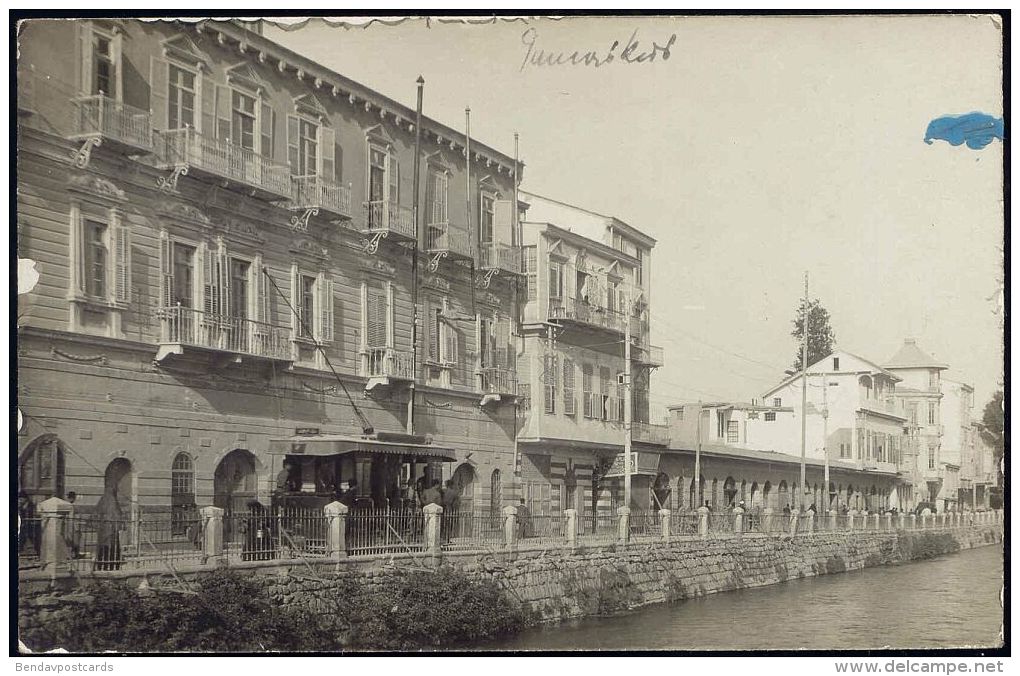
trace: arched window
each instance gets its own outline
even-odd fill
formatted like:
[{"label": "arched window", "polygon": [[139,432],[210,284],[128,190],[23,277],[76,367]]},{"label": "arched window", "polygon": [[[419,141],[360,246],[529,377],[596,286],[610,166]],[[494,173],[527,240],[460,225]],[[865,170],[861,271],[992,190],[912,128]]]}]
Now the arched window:
[{"label": "arched window", "polygon": [[763,487],[762,496],[763,508],[774,508],[774,505],[770,504],[770,499],[772,486],[770,481],[766,481]]},{"label": "arched window", "polygon": [[182,535],[186,533],[189,521],[193,520],[198,516],[195,512],[195,477],[193,461],[187,453],[181,452],[175,456],[172,464],[171,481],[171,535]]},{"label": "arched window", "polygon": [[497,520],[500,518],[502,506],[502,498],[501,473],[499,469],[494,469],[491,474],[490,483],[490,517]]},{"label": "arched window", "polygon": [[758,493],[758,484],[756,481],[751,484],[750,499],[747,506],[751,508],[759,507],[760,497]]},{"label": "arched window", "polygon": [[727,477],[724,482],[723,489],[725,504],[727,507],[734,506],[737,491],[735,481],[732,477]]}]

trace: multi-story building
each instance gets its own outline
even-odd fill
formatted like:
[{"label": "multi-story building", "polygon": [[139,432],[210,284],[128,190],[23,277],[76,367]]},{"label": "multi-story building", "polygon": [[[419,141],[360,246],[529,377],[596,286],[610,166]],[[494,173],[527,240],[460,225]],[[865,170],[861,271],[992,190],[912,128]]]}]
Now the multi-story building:
[{"label": "multi-story building", "polygon": [[[427,117],[417,131],[414,110],[268,40],[237,22],[38,21],[23,23],[19,37],[18,124],[18,254],[37,262],[39,285],[19,299],[19,406],[25,417],[18,444],[20,489],[36,501],[73,490],[85,506],[112,492],[134,513],[149,506],[182,510],[207,503],[231,508],[252,499],[266,500],[278,486],[328,498],[343,484],[365,505],[393,505],[418,477],[452,477],[461,487],[464,508],[498,509],[515,494],[516,290],[521,270],[513,191],[524,167],[512,157]],[[418,230],[414,218],[415,137],[420,130],[422,149]]]},{"label": "multi-story building", "polygon": [[944,431],[941,406],[943,396],[941,374],[949,366],[939,362],[921,350],[913,339],[906,339],[901,347],[882,367],[902,379],[894,394],[905,412],[911,445],[917,449],[917,472],[919,476],[919,485],[925,488],[916,492],[915,501],[939,502],[939,509],[946,506],[945,500],[955,500],[959,474],[959,452],[947,460],[942,458],[942,442]]},{"label": "multi-story building", "polygon": [[961,486],[959,499],[961,508],[982,509],[991,509],[994,490],[997,486],[997,471],[994,449],[982,436],[982,426],[978,421],[972,422],[963,446],[964,454],[961,462],[960,479]]},{"label": "multi-story building", "polygon": [[[649,267],[654,240],[618,219],[598,214],[529,193],[521,193],[528,206],[527,219],[522,225],[526,283],[523,311],[524,351],[518,363],[525,411],[518,437],[523,485],[533,515],[569,508],[587,512],[621,504],[622,457],[627,435],[633,440],[638,465],[632,493],[636,508],[649,508],[659,452],[666,447],[666,427],[651,424],[648,394],[650,371],[662,363],[662,350],[649,343],[650,316]],[[625,429],[627,352],[630,356],[632,425]]]},{"label": "multi-story building", "polygon": [[963,503],[963,493],[972,489],[973,485],[964,471],[964,464],[968,456],[972,430],[974,397],[974,390],[972,386],[942,377],[941,384],[943,397],[940,404],[942,436],[939,454],[942,467],[948,480],[943,482],[943,488],[937,500],[946,507],[954,507]]}]

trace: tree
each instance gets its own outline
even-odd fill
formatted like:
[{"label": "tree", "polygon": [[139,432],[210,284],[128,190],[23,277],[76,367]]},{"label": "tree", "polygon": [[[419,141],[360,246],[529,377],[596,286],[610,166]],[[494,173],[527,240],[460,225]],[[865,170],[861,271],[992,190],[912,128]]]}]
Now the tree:
[{"label": "tree", "polygon": [[[834,332],[830,325],[830,316],[828,312],[821,304],[819,300],[815,299],[807,302],[808,324],[807,351],[808,366],[832,353],[836,337]],[[802,298],[793,324],[794,328],[791,334],[796,340],[797,344],[796,356],[793,365],[793,371],[800,371],[802,367],[802,351],[803,321],[805,314],[805,302]]]},{"label": "tree", "polygon": [[983,410],[981,429],[982,438],[993,447],[993,450],[997,464],[1004,454],[1004,431],[1005,427],[1003,402],[1004,396],[1003,390],[999,390],[994,393],[992,398],[985,406]]}]

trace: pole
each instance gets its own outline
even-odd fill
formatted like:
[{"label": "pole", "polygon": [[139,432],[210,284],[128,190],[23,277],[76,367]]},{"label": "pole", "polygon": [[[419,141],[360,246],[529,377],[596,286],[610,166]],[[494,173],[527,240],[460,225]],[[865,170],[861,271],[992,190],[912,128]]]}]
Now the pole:
[{"label": "pole", "polygon": [[700,508],[703,504],[703,498],[701,484],[701,461],[702,439],[702,413],[703,411],[701,402],[699,400],[697,414],[697,421],[695,467],[695,474],[694,479],[696,488],[695,489],[696,502],[695,509]]},{"label": "pole", "polygon": [[466,218],[470,248],[473,253],[473,256],[477,254],[473,239],[474,232],[472,228],[471,189],[471,147],[470,124],[470,107],[465,107],[465,150],[467,159],[466,164],[466,189],[465,196]]},{"label": "pole", "polygon": [[624,352],[624,424],[625,432],[624,447],[625,469],[625,497],[624,504],[629,508],[631,507],[632,441],[631,374],[631,337],[630,302],[628,297],[626,310],[624,314],[625,329]]},{"label": "pole", "polygon": [[420,74],[417,80],[417,108],[415,128],[415,157],[413,177],[413,221],[415,236],[415,241],[412,251],[412,304],[413,312],[411,361],[412,365],[412,376],[409,388],[409,398],[407,404],[407,413],[406,432],[410,435],[414,433],[414,418],[415,384],[417,372],[418,326],[419,321],[418,310],[418,253],[420,246],[420,210],[419,205],[422,111],[424,79]]},{"label": "pole", "polygon": [[801,494],[799,500],[800,510],[804,510],[804,496],[806,492],[806,447],[807,383],[807,340],[809,324],[808,291],[808,273],[805,271],[804,282],[804,308],[802,322],[802,370],[801,425],[801,446],[800,479]]},{"label": "pole", "polygon": [[824,467],[824,490],[823,492],[826,497],[826,502],[824,508],[826,514],[831,506],[831,499],[830,486],[828,437],[827,432],[827,421],[829,416],[829,412],[827,406],[827,390],[828,386],[827,377],[823,373],[823,445]]},{"label": "pole", "polygon": [[[519,156],[519,134],[514,131],[514,158],[513,181],[513,226],[512,239],[518,248],[519,253],[523,258],[522,240],[518,231],[520,227],[518,199],[519,176],[518,172]],[[514,345],[515,349],[515,368],[517,361],[517,356],[524,353],[523,346],[522,315],[520,299],[520,279],[516,278],[513,285],[514,316],[516,340]],[[514,454],[514,470],[516,476],[520,474],[520,461],[519,444],[516,426],[520,409],[520,396],[515,398],[515,429],[513,450]]]}]

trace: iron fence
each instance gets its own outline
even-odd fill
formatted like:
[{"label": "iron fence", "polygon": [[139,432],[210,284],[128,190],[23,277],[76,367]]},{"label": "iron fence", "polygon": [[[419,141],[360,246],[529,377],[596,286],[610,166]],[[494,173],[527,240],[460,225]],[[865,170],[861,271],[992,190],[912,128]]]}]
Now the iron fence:
[{"label": "iron fence", "polygon": [[505,541],[505,529],[506,517],[488,512],[461,512],[454,509],[448,513],[444,512],[441,523],[441,545],[444,550],[461,550],[486,549],[503,546]]},{"label": "iron fence", "polygon": [[619,523],[617,515],[608,511],[585,512],[577,517],[578,541],[592,544],[618,541],[619,533]]},{"label": "iron fence", "polygon": [[160,343],[201,347],[227,352],[252,355],[286,360],[291,357],[290,335],[291,329],[268,324],[241,317],[206,312],[193,308],[177,305],[158,309],[161,326]]},{"label": "iron fence", "polygon": [[294,196],[293,203],[295,208],[320,208],[335,214],[349,218],[351,217],[351,191],[349,187],[341,185],[328,181],[317,175],[293,176],[294,188]]},{"label": "iron fence", "polygon": [[657,512],[649,511],[632,511],[630,515],[629,524],[629,532],[631,537],[646,538],[650,537],[655,538],[661,538],[662,531],[661,520]]},{"label": "iron fence", "polygon": [[138,109],[101,94],[88,96],[78,97],[72,100],[75,108],[73,137],[77,138],[96,137],[114,140],[132,147],[147,150],[152,148],[152,136],[149,112],[144,110]]},{"label": "iron fence", "polygon": [[415,509],[401,510],[360,508],[351,511],[346,518],[346,546],[348,554],[353,555],[408,553],[424,551],[425,545],[425,518],[421,510]]},{"label": "iron fence", "polygon": [[670,531],[673,536],[692,536],[699,534],[700,516],[697,512],[673,512],[670,517]]},{"label": "iron fence", "polygon": [[205,561],[203,549],[204,533],[202,519],[196,514],[188,515],[183,522],[173,522],[169,513],[150,518],[126,519],[109,519],[99,515],[75,515],[62,521],[64,530],[62,534],[67,549],[71,571],[81,572],[172,568],[177,565],[199,564]]}]

